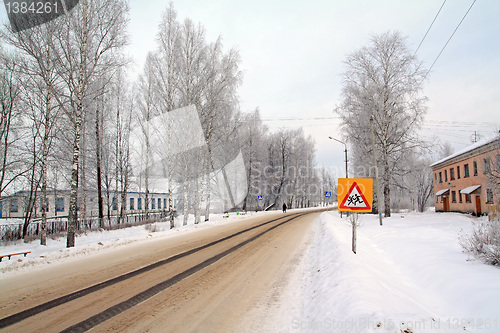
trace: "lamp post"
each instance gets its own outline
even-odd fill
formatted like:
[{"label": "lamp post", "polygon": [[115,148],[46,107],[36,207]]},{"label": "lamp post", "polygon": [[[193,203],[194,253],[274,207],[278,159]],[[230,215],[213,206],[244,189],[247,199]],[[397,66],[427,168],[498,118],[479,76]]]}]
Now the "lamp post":
[{"label": "lamp post", "polygon": [[346,143],[334,138],[330,136],[329,139],[335,140],[336,141],[344,145],[345,149],[345,156],[346,172],[346,178],[348,178],[348,162],[347,147]]},{"label": "lamp post", "polygon": [[[341,141],[330,136],[329,139],[334,140],[344,145],[345,149],[344,151],[345,153],[345,165],[346,171],[345,169],[346,177],[347,179],[348,177],[348,161],[347,146],[345,142]],[[342,217],[342,210],[341,212],[341,219]],[[347,214],[346,216],[348,216]]]}]

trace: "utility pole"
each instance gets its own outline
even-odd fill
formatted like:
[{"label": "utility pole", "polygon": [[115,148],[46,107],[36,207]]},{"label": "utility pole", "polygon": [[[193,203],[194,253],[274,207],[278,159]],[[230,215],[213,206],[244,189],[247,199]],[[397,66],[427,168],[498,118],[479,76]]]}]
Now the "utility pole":
[{"label": "utility pole", "polygon": [[379,183],[378,170],[376,154],[375,143],[373,124],[374,119],[372,114],[370,118],[371,131],[372,141],[372,146],[373,154],[375,169],[376,187],[377,195],[377,207],[379,218],[379,222],[381,227],[383,225],[382,218],[382,216],[380,206],[381,200]]},{"label": "utility pole", "polygon": [[[346,178],[348,178],[348,157],[347,146],[345,142],[341,141],[330,136],[329,139],[335,140],[336,141],[344,145],[345,148],[344,153],[345,151],[345,170]],[[342,211],[341,213],[341,219],[342,217]],[[347,214],[346,214],[347,216],[349,215]]]}]

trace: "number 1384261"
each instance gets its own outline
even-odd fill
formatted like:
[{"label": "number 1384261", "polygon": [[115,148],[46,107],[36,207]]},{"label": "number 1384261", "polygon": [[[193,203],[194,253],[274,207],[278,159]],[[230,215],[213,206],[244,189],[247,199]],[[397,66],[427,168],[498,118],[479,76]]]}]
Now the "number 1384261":
[{"label": "number 1384261", "polygon": [[13,13],[14,14],[48,14],[59,13],[60,8],[57,1],[52,2],[48,1],[44,2],[37,2],[15,1],[5,2],[6,9],[9,14]]}]

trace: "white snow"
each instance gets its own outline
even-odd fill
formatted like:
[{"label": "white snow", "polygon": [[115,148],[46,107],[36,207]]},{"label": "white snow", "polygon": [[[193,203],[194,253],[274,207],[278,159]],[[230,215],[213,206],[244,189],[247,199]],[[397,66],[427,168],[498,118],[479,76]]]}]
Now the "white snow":
[{"label": "white snow", "polygon": [[[467,256],[458,243],[458,238],[461,234],[471,232],[473,224],[481,220],[470,216],[456,213],[437,213],[433,212],[393,214],[392,218],[383,218],[384,225],[379,227],[378,216],[367,214],[359,214],[357,254],[351,253],[351,227],[348,220],[340,217],[338,212],[324,212],[318,219],[308,241],[308,245],[296,267],[289,275],[276,304],[270,308],[265,318],[273,322],[259,324],[262,332],[271,327],[273,332],[389,332],[500,332],[500,268],[486,265]],[[116,247],[157,237],[169,237],[238,220],[243,217],[232,214],[228,220],[221,215],[213,216],[212,221],[194,226],[192,217],[188,226],[168,230],[168,223],[157,223],[158,232],[150,232],[143,226],[119,230],[88,233],[77,238],[77,247],[65,249],[65,239],[48,240],[48,246],[40,246],[37,241],[26,244],[21,242],[6,246],[0,246],[0,254],[12,253],[20,251],[32,251],[27,258],[17,256],[0,263],[0,278],[47,266],[48,262],[68,261]],[[182,216],[176,222],[182,223]]]},{"label": "white snow", "polygon": [[439,214],[434,212],[395,214],[390,218],[384,218],[384,226],[379,226],[378,216],[365,214],[359,215],[360,224],[358,228],[357,255],[351,252],[352,229],[348,221],[340,218],[338,212],[326,212],[317,221],[311,246],[304,257],[302,277],[290,283],[287,293],[297,294],[297,289],[301,290],[300,306],[290,306],[291,314],[287,322],[282,322],[283,331],[298,332],[490,332],[500,332],[500,269],[471,260],[463,252],[457,240],[460,234],[471,230],[476,218],[454,213]]},{"label": "white snow", "polygon": [[47,246],[40,245],[40,240],[35,240],[25,244],[22,240],[12,243],[0,245],[0,255],[29,251],[32,251],[25,257],[22,255],[13,256],[10,260],[4,257],[0,263],[0,280],[4,277],[10,276],[28,271],[37,269],[48,264],[53,263],[67,262],[72,260],[136,242],[145,241],[152,238],[167,238],[215,226],[221,223],[228,223],[239,220],[245,217],[236,213],[231,213],[229,218],[224,218],[222,214],[210,214],[210,222],[205,222],[195,225],[193,215],[189,216],[187,226],[182,226],[183,219],[182,215],[176,218],[175,222],[176,228],[169,230],[169,222],[158,222],[153,224],[152,228],[147,229],[145,225],[109,231],[91,231],[76,236],[76,246],[72,248],[66,248],[66,237],[61,237],[52,239],[49,235],[47,239]]}]

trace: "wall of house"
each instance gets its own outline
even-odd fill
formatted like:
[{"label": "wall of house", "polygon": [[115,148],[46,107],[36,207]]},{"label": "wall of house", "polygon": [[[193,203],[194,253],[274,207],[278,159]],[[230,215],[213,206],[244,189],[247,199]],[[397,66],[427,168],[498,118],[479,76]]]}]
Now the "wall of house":
[{"label": "wall of house", "polygon": [[[3,199],[0,206],[2,210],[0,217],[7,218],[23,218],[26,214],[26,206],[25,202],[28,194],[24,192],[19,192],[14,195]],[[69,191],[62,191],[58,192],[52,192],[47,195],[48,205],[47,217],[61,216],[67,216],[69,212]],[[126,202],[126,213],[137,213],[144,212],[146,208],[146,197],[145,193],[135,192],[128,192]],[[168,209],[168,194],[164,193],[150,193],[148,199],[148,207],[150,212],[160,211]],[[96,193],[90,192],[87,198],[87,203],[86,207],[87,217],[98,215],[98,205]],[[110,199],[110,203],[111,215],[115,215],[120,212],[121,206],[120,194],[115,205],[114,192]],[[33,212],[33,218],[41,217],[41,204],[40,193],[38,193],[37,203]],[[104,201],[104,214],[107,215],[107,199],[105,196]],[[83,208],[82,199],[82,195],[80,198],[79,210]]]},{"label": "wall of house", "polygon": [[[435,207],[436,211],[445,211],[445,203],[448,199],[449,205],[449,211],[462,212],[475,214],[479,213],[486,214],[496,209],[499,204],[499,198],[492,185],[490,176],[492,171],[500,166],[500,153],[496,150],[489,150],[491,151],[481,152],[476,154],[471,153],[461,159],[456,158],[451,160],[447,163],[443,163],[433,168],[434,190],[435,194],[441,190],[449,188],[449,192],[441,196],[434,196]],[[460,191],[466,188],[475,185],[481,185],[481,187],[471,193],[469,199],[465,194],[461,194]],[[476,197],[479,197],[480,203],[480,207],[479,212],[476,203]]]}]

